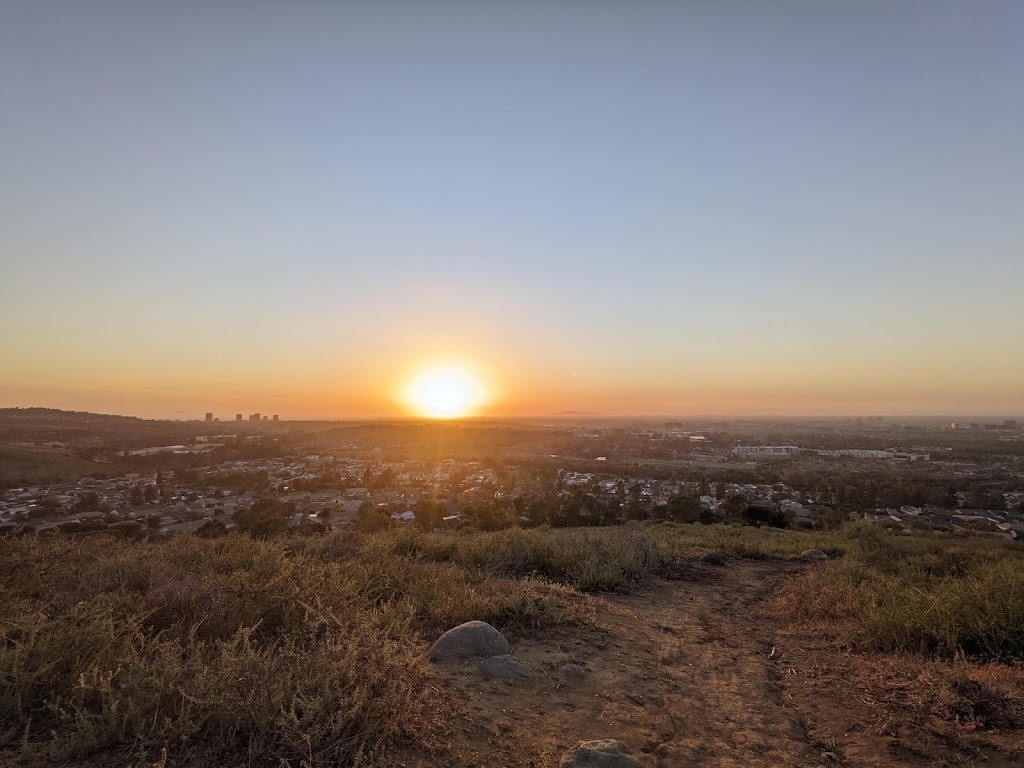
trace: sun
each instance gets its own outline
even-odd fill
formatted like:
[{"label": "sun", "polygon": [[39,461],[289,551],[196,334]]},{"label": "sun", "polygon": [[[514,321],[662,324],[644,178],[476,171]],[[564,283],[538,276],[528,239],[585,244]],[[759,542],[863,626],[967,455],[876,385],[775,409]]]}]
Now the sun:
[{"label": "sun", "polygon": [[468,416],[484,403],[486,393],[483,384],[473,373],[464,367],[453,365],[439,365],[420,372],[409,383],[405,391],[405,400],[422,416],[439,419],[448,419]]}]

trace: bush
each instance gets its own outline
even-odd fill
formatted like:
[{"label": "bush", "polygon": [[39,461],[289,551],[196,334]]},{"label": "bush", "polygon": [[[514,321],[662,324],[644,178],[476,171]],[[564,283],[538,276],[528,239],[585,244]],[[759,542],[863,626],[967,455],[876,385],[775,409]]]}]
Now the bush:
[{"label": "bush", "polygon": [[659,526],[652,533],[652,540],[656,549],[663,557],[695,557],[710,551],[716,551],[740,557],[759,559],[784,558],[796,558],[806,549],[819,549],[832,556],[842,555],[851,544],[836,533],[826,532],[810,532],[724,524],[708,525],[681,524],[673,526]]},{"label": "bush", "polygon": [[423,661],[425,649],[440,632],[469,619],[483,619],[513,633],[528,633],[554,625],[592,622],[592,602],[570,588],[530,579],[512,581],[456,564],[417,558],[413,540],[363,541],[351,536],[257,540],[235,534],[214,538],[182,537],[160,542],[132,543],[110,538],[0,539],[0,702],[0,760],[47,763],[132,747],[152,756],[165,746],[178,764],[384,765],[383,754],[400,741],[415,741],[424,726],[444,713]]},{"label": "bush", "polygon": [[743,514],[743,521],[745,525],[761,526],[763,525],[775,528],[784,528],[788,527],[788,522],[786,516],[782,511],[772,507],[757,505],[752,505],[747,507]]},{"label": "bush", "polygon": [[778,605],[790,615],[804,620],[826,623],[831,635],[852,647],[888,651],[905,651],[947,658],[962,654],[976,659],[993,660],[1024,659],[1024,553],[1011,543],[976,538],[940,541],[895,536],[868,522],[849,524],[842,533],[851,543],[847,558],[810,569],[786,587]]},{"label": "bush", "polygon": [[649,535],[643,528],[562,529],[546,532],[540,529],[511,529],[470,534],[424,534],[408,528],[393,534],[374,537],[367,546],[407,557],[420,557],[441,562],[453,562],[462,567],[498,576],[518,578],[536,576],[566,584],[584,591],[609,591],[626,589],[635,585],[653,571],[658,558]]}]

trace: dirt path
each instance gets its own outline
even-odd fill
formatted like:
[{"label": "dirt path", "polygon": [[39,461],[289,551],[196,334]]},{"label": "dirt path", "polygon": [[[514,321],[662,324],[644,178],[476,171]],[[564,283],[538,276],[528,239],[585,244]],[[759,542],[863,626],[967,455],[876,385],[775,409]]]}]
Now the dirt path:
[{"label": "dirt path", "polygon": [[[433,756],[434,764],[492,766],[556,766],[560,755],[580,739],[615,738],[625,741],[650,768],[677,766],[817,766],[825,746],[811,744],[794,708],[785,705],[771,654],[776,628],[761,608],[778,575],[799,566],[734,560],[727,566],[691,565],[676,574],[683,580],[661,580],[639,594],[610,596],[598,612],[599,631],[557,633],[541,641],[525,640],[514,645],[513,654],[542,674],[532,680],[481,680],[471,665],[442,669],[439,675],[466,713],[460,722],[450,724],[448,753]],[[557,671],[566,662],[581,664],[589,673],[584,677],[571,677]]]},{"label": "dirt path", "polygon": [[[415,755],[396,757],[396,767],[554,768],[563,752],[581,740],[614,738],[625,742],[648,768],[714,767],[718,768],[801,767],[855,768],[1024,765],[1022,730],[977,731],[958,723],[923,715],[913,704],[922,691],[919,675],[926,662],[893,657],[849,655],[799,630],[784,630],[766,608],[783,581],[809,564],[732,560],[725,566],[680,563],[670,575],[637,594],[608,596],[599,601],[596,628],[556,631],[540,640],[513,640],[513,655],[539,673],[533,679],[483,680],[472,663],[438,667],[438,688],[452,707],[430,759]],[[588,673],[578,678],[558,670],[567,663],[580,664]]]}]

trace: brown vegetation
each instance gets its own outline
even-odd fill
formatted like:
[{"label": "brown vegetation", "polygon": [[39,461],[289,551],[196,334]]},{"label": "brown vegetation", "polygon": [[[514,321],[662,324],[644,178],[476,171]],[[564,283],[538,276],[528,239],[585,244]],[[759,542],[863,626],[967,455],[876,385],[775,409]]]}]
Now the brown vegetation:
[{"label": "brown vegetation", "polygon": [[[0,761],[37,764],[102,755],[105,764],[134,764],[166,755],[169,764],[390,765],[398,754],[411,765],[461,765],[485,745],[509,765],[553,765],[563,743],[596,735],[625,737],[661,766],[683,757],[713,762],[715,750],[751,765],[808,758],[856,732],[867,742],[848,742],[851,758],[906,751],[934,756],[961,745],[991,757],[1012,754],[1012,737],[1022,725],[1021,643],[1024,609],[1021,548],[988,540],[899,538],[858,525],[841,532],[810,533],[737,527],[665,524],[584,530],[518,530],[429,534],[413,529],[358,535],[255,540],[243,535],[133,543],[108,537],[0,539]],[[509,634],[517,653],[546,671],[555,661],[584,663],[594,672],[579,689],[604,698],[585,701],[550,676],[522,684],[522,699],[504,683],[438,675],[424,663],[424,650],[441,631],[469,619],[487,620]],[[834,555],[827,564],[797,564],[798,553],[812,547]],[[792,755],[770,735],[797,723]],[[622,733],[583,733],[600,717],[611,717]],[[494,708],[521,707],[524,725],[518,727]],[[710,550],[726,554],[725,568],[698,562]],[[720,724],[728,723],[749,742],[730,742]],[[701,714],[710,695],[721,711]],[[896,733],[882,749],[879,733]]]}]

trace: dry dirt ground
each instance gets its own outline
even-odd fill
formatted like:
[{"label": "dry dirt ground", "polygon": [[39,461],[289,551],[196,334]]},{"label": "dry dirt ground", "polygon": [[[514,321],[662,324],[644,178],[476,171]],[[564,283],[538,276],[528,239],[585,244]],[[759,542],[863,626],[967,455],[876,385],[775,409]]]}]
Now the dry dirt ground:
[{"label": "dry dirt ground", "polygon": [[[395,766],[552,768],[562,753],[581,739],[622,739],[649,768],[797,766],[1024,766],[1024,732],[1016,729],[977,731],[959,724],[941,725],[914,719],[889,688],[893,685],[913,691],[916,679],[879,657],[861,661],[806,635],[786,631],[766,607],[781,582],[812,565],[731,559],[726,566],[683,564],[639,594],[608,596],[597,602],[597,628],[553,632],[542,640],[513,640],[513,655],[539,673],[533,679],[483,680],[470,662],[438,665],[436,683],[449,705],[432,755],[395,755]],[[578,663],[588,671],[583,678],[558,673],[564,663]]]}]

